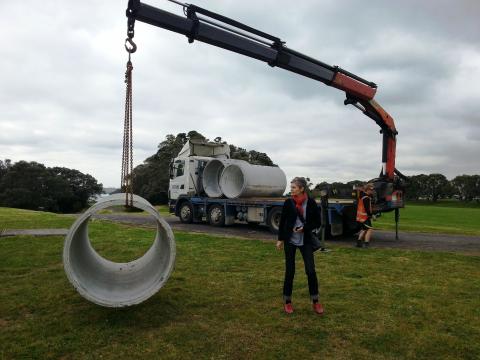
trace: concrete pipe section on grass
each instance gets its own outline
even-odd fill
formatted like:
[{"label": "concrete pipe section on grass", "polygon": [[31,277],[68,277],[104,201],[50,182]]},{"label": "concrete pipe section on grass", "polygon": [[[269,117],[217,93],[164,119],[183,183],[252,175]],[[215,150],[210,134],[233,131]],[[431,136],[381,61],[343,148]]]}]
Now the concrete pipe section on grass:
[{"label": "concrete pipe section on grass", "polygon": [[226,165],[220,177],[220,188],[225,196],[232,199],[241,197],[268,196],[282,196],[287,186],[286,174],[278,167],[254,165],[244,162]]},{"label": "concrete pipe section on grass", "polygon": [[206,165],[203,171],[202,182],[203,188],[208,197],[215,198],[219,198],[224,195],[221,188],[219,183],[222,172],[226,166],[230,164],[243,163],[248,163],[242,160],[228,159],[211,159]]},{"label": "concrete pipe section on grass", "polygon": [[92,246],[88,234],[88,224],[91,216],[100,210],[114,206],[121,206],[125,204],[125,194],[116,194],[103,198],[78,218],[70,228],[65,240],[63,255],[64,268],[69,281],[82,296],[93,303],[107,307],[125,307],[141,303],[156,293],[167,281],[173,269],[176,255],[176,247],[173,233],[167,222],[161,218],[156,209],[146,200],[138,196],[133,195],[133,207],[146,211],[155,218],[157,227],[155,240],[150,248],[142,257],[127,263],[116,263],[101,257]]}]

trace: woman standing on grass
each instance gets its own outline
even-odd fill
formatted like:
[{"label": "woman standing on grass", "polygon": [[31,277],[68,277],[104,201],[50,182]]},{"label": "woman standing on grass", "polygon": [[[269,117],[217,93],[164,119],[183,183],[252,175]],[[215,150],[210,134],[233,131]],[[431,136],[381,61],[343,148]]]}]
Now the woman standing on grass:
[{"label": "woman standing on grass", "polygon": [[279,228],[278,240],[276,246],[279,251],[284,246],[285,258],[285,274],[283,290],[284,306],[285,312],[289,314],[294,312],[291,300],[295,270],[295,255],[298,248],[302,255],[308,280],[309,291],[312,303],[313,310],[318,314],[323,314],[324,310],[322,305],[319,302],[318,281],[315,269],[313,250],[311,243],[311,231],[316,228],[320,227],[320,214],[315,200],[309,197],[306,192],[307,186],[307,182],[305,178],[301,177],[295,177],[291,182],[291,197],[284,202]]}]

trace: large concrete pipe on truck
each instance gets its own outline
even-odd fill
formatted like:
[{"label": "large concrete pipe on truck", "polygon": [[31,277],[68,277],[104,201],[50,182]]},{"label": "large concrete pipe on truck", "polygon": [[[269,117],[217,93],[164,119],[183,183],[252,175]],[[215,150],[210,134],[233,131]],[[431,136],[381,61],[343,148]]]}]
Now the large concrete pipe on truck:
[{"label": "large concrete pipe on truck", "polygon": [[263,197],[272,196],[282,196],[285,191],[287,185],[286,174],[278,167],[254,165],[244,162],[226,165],[220,177],[220,187],[224,195],[229,198],[252,197],[259,196]]},{"label": "large concrete pipe on truck", "polygon": [[206,165],[203,171],[202,180],[203,188],[208,197],[215,198],[219,198],[224,195],[220,187],[219,181],[222,173],[225,167],[231,164],[245,163],[248,164],[246,161],[233,159],[211,159]]},{"label": "large concrete pipe on truck", "polygon": [[64,269],[69,280],[74,287],[83,297],[92,302],[105,307],[124,307],[139,304],[153,295],[166,283],[173,269],[176,255],[176,249],[174,236],[169,225],[149,202],[139,196],[133,195],[133,206],[146,212],[153,216],[156,224],[156,236],[151,248],[141,257],[128,263],[119,263],[108,260],[100,256],[91,245],[88,233],[88,224],[91,217],[97,212],[108,207],[125,205],[125,194],[115,194],[102,199],[75,220],[69,231],[65,240],[63,255]]}]

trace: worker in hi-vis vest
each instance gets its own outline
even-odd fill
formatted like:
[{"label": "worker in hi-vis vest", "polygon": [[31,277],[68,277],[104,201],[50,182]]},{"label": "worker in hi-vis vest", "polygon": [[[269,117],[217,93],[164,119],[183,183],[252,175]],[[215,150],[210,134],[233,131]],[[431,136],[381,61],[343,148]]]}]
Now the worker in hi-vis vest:
[{"label": "worker in hi-vis vest", "polygon": [[363,191],[359,191],[359,196],[357,204],[357,212],[356,221],[360,224],[361,228],[357,242],[357,247],[361,248],[363,247],[368,248],[373,233],[373,229],[371,221],[372,217],[372,199],[374,192],[374,188],[373,184],[369,183],[364,187]]}]

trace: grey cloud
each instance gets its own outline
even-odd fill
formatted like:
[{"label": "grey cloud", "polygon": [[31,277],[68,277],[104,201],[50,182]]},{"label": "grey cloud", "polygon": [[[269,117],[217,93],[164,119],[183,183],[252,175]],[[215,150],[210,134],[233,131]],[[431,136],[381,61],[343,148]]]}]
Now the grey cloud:
[{"label": "grey cloud", "polygon": [[[394,116],[399,132],[397,165],[405,173],[441,172],[449,176],[480,171],[480,144],[479,97],[480,57],[477,1],[408,1],[396,2],[350,0],[339,3],[334,0],[281,3],[271,0],[259,2],[230,1],[207,1],[199,5],[279,36],[291,47],[330,64],[337,64],[379,84],[377,99]],[[266,152],[291,176],[302,174],[316,181],[366,179],[376,176],[380,170],[381,140],[376,124],[351,107],[343,107],[343,94],[322,84],[198,42],[189,45],[184,37],[137,22],[135,40],[140,48],[134,55],[134,151],[137,164],[156,151],[158,143],[168,134],[196,129],[211,138],[218,136],[237,145]],[[119,175],[124,93],[123,76],[126,58],[123,46],[126,22],[124,15],[126,2],[76,2],[59,7],[57,2],[6,2],[0,20],[9,30],[8,43],[0,60],[3,85],[0,91],[0,157],[31,160],[75,168],[92,174],[106,185],[117,185]],[[151,1],[152,5],[179,11],[177,7],[165,1]]]}]

